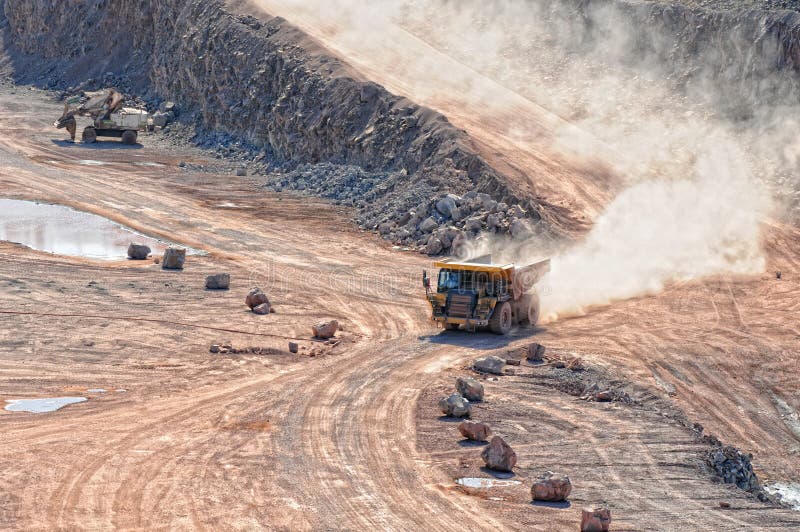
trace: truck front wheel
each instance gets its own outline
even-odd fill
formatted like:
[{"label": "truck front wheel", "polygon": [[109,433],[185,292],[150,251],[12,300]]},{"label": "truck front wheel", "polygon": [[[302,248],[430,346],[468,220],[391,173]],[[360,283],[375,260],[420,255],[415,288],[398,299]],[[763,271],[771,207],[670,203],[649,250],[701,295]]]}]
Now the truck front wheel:
[{"label": "truck front wheel", "polygon": [[88,126],[83,130],[82,135],[82,143],[92,143],[96,142],[97,138],[96,131],[94,127]]},{"label": "truck front wheel", "polygon": [[511,331],[512,325],[512,310],[509,302],[503,302],[497,304],[491,317],[489,323],[490,330],[495,334],[506,335]]},{"label": "truck front wheel", "polygon": [[123,132],[121,139],[122,143],[128,145],[132,145],[136,143],[137,137],[137,132],[133,130],[127,130]]}]

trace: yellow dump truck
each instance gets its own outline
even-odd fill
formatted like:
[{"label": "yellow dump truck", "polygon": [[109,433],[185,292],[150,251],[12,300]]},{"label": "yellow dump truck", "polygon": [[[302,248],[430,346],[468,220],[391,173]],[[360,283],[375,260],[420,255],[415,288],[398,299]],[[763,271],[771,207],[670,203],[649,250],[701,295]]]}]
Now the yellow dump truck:
[{"label": "yellow dump truck", "polygon": [[497,334],[508,335],[514,325],[535,325],[539,317],[539,299],[533,287],[550,269],[549,259],[518,268],[513,264],[493,264],[491,256],[487,255],[462,262],[447,259],[434,263],[434,267],[439,268],[435,290],[431,285],[431,280],[423,270],[423,282],[428,300],[432,308],[432,319],[448,330],[462,329],[473,331],[488,329]]}]

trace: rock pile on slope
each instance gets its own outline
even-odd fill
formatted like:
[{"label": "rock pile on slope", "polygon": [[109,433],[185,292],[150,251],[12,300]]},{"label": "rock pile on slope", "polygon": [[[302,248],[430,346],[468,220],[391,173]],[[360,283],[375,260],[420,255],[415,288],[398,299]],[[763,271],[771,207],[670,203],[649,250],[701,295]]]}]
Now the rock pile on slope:
[{"label": "rock pile on slope", "polygon": [[718,476],[726,483],[735,484],[741,489],[752,492],[761,492],[762,490],[759,480],[753,470],[751,462],[752,455],[743,453],[733,446],[721,446],[713,449],[709,454],[708,461]]}]

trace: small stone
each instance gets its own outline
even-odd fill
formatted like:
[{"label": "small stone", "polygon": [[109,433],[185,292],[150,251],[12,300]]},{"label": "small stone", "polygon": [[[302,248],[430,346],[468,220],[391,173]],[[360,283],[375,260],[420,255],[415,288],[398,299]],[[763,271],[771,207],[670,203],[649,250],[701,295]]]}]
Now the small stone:
[{"label": "small stone", "polygon": [[542,362],[544,356],[545,350],[545,346],[537,343],[532,343],[528,345],[527,360],[531,362]]},{"label": "small stone", "polygon": [[519,366],[521,365],[521,361],[518,359],[505,359],[506,364],[512,366]]},{"label": "small stone", "polygon": [[560,359],[556,359],[551,362],[552,367],[557,368],[564,368],[566,367],[566,363],[564,360]]},{"label": "small stone", "polygon": [[247,175],[247,171],[246,168],[242,167],[238,167],[236,170],[236,176],[245,176]]},{"label": "small stone", "polygon": [[487,441],[492,435],[490,427],[485,423],[480,422],[464,421],[458,425],[458,430],[464,438],[475,441]]},{"label": "small stone", "polygon": [[511,472],[516,464],[517,458],[516,454],[510,446],[499,436],[494,436],[488,446],[483,449],[481,456],[486,466],[490,469],[500,471]]},{"label": "small stone", "polygon": [[151,251],[151,248],[145,245],[133,243],[131,243],[127,250],[127,255],[129,259],[134,260],[146,260]]},{"label": "small stone", "polygon": [[568,497],[572,488],[570,479],[565,475],[561,475],[548,471],[536,479],[533,484],[531,490],[532,500],[539,501],[558,502],[565,501]]},{"label": "small stone", "polygon": [[327,339],[332,338],[335,334],[338,328],[338,320],[329,320],[327,321],[320,322],[312,326],[312,330],[313,336],[322,339]]},{"label": "small stone", "polygon": [[594,397],[596,401],[601,402],[607,402],[612,401],[613,398],[611,392],[606,390],[607,391],[601,391],[596,393]]},{"label": "small stone", "polygon": [[268,303],[263,303],[261,304],[256,306],[251,309],[254,314],[263,315],[269,314],[271,310],[270,304]]},{"label": "small stone", "polygon": [[439,406],[441,410],[446,416],[453,417],[469,417],[471,410],[471,405],[468,400],[467,400],[458,394],[453,394],[448,397],[442,398],[439,402]]},{"label": "small stone", "polygon": [[294,353],[294,354],[298,353],[299,347],[297,343],[295,342],[290,342],[289,341],[288,346],[290,353]]},{"label": "small stone", "polygon": [[257,306],[265,303],[269,303],[268,297],[262,292],[260,288],[256,287],[251,289],[246,297],[245,303],[251,310]]},{"label": "small stone", "polygon": [[210,347],[210,353],[219,353],[220,351],[220,346],[216,344],[212,344]]},{"label": "small stone", "polygon": [[475,402],[482,401],[484,396],[484,388],[482,384],[473,378],[467,377],[458,377],[456,381],[456,391],[470,402]]},{"label": "small stone", "polygon": [[207,289],[216,289],[221,290],[229,288],[230,280],[230,274],[226,273],[220,273],[216,274],[210,275],[206,277],[205,285]]},{"label": "small stone", "polygon": [[728,502],[724,501],[720,501],[719,503],[719,507],[722,508],[726,508],[726,509],[731,507],[731,504]]},{"label": "small stone", "polygon": [[420,231],[426,233],[430,233],[439,226],[432,217],[427,217],[419,226]]},{"label": "small stone", "polygon": [[505,360],[496,356],[490,356],[477,359],[473,364],[473,369],[480,372],[489,373],[499,375],[503,375],[503,369],[506,364]]},{"label": "small stone", "polygon": [[164,251],[162,262],[162,269],[167,269],[182,270],[185,262],[186,253],[186,249],[171,247]]},{"label": "small stone", "polygon": [[581,528],[581,532],[608,532],[610,525],[611,517],[609,508],[603,507],[598,508],[582,508]]}]

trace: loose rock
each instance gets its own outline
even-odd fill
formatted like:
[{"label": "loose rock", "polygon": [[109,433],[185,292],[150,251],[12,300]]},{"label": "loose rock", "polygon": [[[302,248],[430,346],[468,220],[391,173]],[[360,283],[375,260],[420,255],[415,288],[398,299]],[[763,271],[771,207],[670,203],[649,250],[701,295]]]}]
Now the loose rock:
[{"label": "loose rock", "polygon": [[251,289],[246,297],[245,303],[251,310],[257,306],[265,303],[269,304],[269,300],[267,296],[262,292],[260,288],[256,287]]},{"label": "loose rock", "polygon": [[458,430],[464,438],[475,441],[486,441],[491,437],[492,433],[490,427],[485,423],[480,422],[464,421],[458,425]]},{"label": "loose rock", "polygon": [[338,328],[338,320],[330,320],[328,321],[321,322],[312,326],[313,336],[321,339],[325,339],[332,338],[335,334]]},{"label": "loose rock", "polygon": [[456,381],[456,391],[470,402],[475,402],[482,401],[484,396],[484,388],[482,384],[473,378],[467,377],[458,377]]},{"label": "loose rock", "polygon": [[182,270],[185,262],[186,249],[170,247],[165,250],[162,261],[162,269],[169,269]]},{"label": "loose rock", "polygon": [[487,468],[498,471],[511,472],[517,461],[516,453],[513,450],[500,436],[494,436],[488,446],[483,449],[481,456]]},{"label": "loose rock", "polygon": [[230,274],[226,273],[220,273],[218,274],[210,275],[206,277],[205,285],[207,289],[228,289],[230,282]]},{"label": "loose rock", "polygon": [[145,245],[139,244],[131,243],[128,248],[127,253],[128,258],[134,260],[146,260],[151,251],[151,248]]},{"label": "loose rock", "polygon": [[534,481],[531,490],[531,495],[534,500],[539,501],[558,502],[565,501],[568,497],[572,488],[570,479],[565,475],[561,475],[548,471]]},{"label": "loose rock", "polygon": [[535,362],[542,362],[544,356],[545,350],[545,346],[537,343],[532,343],[528,345],[528,352],[527,357],[528,361]]},{"label": "loose rock", "polygon": [[290,353],[294,353],[294,354],[298,353],[299,347],[297,343],[295,342],[290,342],[289,341],[288,346]]},{"label": "loose rock", "polygon": [[473,365],[473,369],[480,372],[489,373],[499,375],[503,375],[503,369],[506,364],[504,359],[494,356],[491,356],[483,358],[476,359]]},{"label": "loose rock", "polygon": [[581,532],[607,532],[609,529],[611,519],[610,510],[604,506],[599,508],[583,508],[581,522]]},{"label": "loose rock", "polygon": [[439,402],[439,407],[444,414],[450,417],[468,417],[471,412],[471,406],[470,402],[458,394],[453,394],[448,397],[442,398]]},{"label": "loose rock", "polygon": [[262,304],[255,306],[255,307],[251,309],[254,314],[263,315],[269,314],[271,311],[271,307],[269,303],[262,303]]}]

